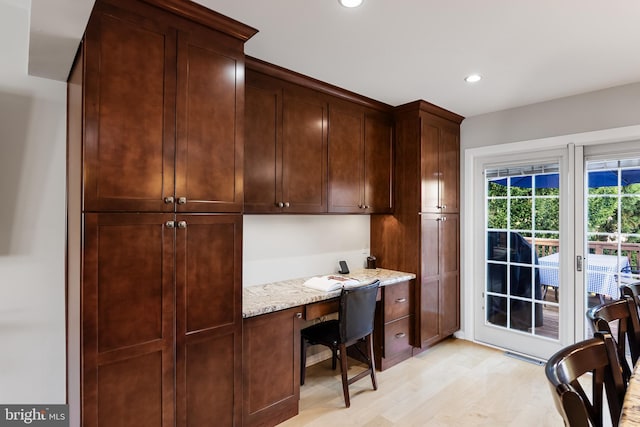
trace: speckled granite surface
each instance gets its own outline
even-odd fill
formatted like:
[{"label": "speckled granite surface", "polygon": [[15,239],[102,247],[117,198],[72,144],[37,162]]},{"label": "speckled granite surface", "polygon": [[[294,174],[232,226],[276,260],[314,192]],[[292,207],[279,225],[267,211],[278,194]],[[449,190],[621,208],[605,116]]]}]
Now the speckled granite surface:
[{"label": "speckled granite surface", "polygon": [[[302,284],[309,278],[302,278],[246,287],[243,290],[243,318],[250,317],[333,298],[340,294],[340,290],[329,292],[324,292],[309,288]],[[354,278],[365,284],[379,279],[382,286],[392,284],[416,278],[415,274],[383,269],[362,269],[350,273],[347,277]]]},{"label": "speckled granite surface", "polygon": [[637,426],[640,425],[640,366],[635,366],[633,375],[630,380],[624,399],[622,411],[619,423],[619,427]]}]

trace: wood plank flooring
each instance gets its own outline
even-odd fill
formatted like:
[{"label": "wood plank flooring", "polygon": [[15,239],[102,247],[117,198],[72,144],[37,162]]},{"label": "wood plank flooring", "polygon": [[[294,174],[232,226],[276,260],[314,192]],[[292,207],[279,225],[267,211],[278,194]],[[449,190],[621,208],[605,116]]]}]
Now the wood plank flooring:
[{"label": "wood plank flooring", "polygon": [[[562,418],[556,411],[542,366],[506,356],[502,351],[458,339],[450,339],[419,355],[377,374],[379,389],[375,392],[368,377],[351,385],[351,408],[344,408],[339,370],[332,371],[329,359],[307,368],[306,384],[301,387],[300,415],[280,424],[281,427],[304,426],[330,427],[349,426],[383,427],[404,426],[512,426],[525,427],[563,426]],[[350,370],[350,375],[363,368],[354,365]]]}]

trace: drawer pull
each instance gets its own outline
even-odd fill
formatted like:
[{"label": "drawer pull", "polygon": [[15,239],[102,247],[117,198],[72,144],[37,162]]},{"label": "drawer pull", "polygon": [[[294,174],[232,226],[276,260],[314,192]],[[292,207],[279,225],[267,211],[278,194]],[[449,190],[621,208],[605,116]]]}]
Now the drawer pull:
[{"label": "drawer pull", "polygon": [[396,334],[395,333],[395,337],[398,339],[404,338],[407,335],[403,332],[401,332]]},{"label": "drawer pull", "polygon": [[397,303],[403,303],[407,301],[407,298],[403,298],[405,297],[402,298],[398,298],[394,301]]}]

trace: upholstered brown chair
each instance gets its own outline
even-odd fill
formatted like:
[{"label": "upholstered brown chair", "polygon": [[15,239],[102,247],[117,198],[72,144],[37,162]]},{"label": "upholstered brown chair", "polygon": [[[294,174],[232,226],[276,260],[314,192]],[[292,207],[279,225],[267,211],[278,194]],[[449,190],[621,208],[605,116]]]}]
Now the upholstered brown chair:
[{"label": "upholstered brown chair", "polygon": [[[609,333],[596,332],[594,338],[579,342],[560,350],[549,359],[544,369],[553,395],[555,406],[564,419],[565,426],[572,427],[602,427],[604,410],[603,389],[605,390],[609,412],[613,426],[618,426],[624,395],[626,391],[626,384],[623,380],[615,342]],[[578,379],[591,371],[592,399],[589,399]]]},{"label": "upholstered brown chair", "polygon": [[[308,345],[319,344],[329,347],[332,351],[332,368],[336,369],[336,359],[340,360],[344,398],[346,407],[350,407],[349,385],[362,378],[370,375],[374,391],[378,389],[375,374],[375,366],[373,354],[373,342],[372,335],[379,280],[370,284],[343,289],[340,298],[338,319],[328,320],[301,330],[301,385],[305,382],[306,349]],[[348,378],[347,349],[351,346],[358,351],[367,364],[367,369],[351,378]],[[353,345],[364,341],[366,349],[364,353],[360,347]]]},{"label": "upholstered brown chair", "polygon": [[[586,311],[587,318],[591,321],[594,331],[600,331],[607,332],[613,336],[616,343],[618,354],[623,371],[623,378],[627,383],[632,373],[632,367],[637,361],[640,356],[640,322],[635,302],[632,297],[623,295],[621,299],[604,303],[593,307]],[[626,350],[628,347],[631,359],[631,365],[627,359]],[[617,334],[613,332],[617,329]]]}]

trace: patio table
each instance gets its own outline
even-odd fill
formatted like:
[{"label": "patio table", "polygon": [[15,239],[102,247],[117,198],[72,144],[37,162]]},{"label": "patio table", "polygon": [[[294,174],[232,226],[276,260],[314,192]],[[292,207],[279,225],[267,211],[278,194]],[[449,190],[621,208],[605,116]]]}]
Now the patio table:
[{"label": "patio table", "polygon": [[[630,265],[628,257],[618,257],[613,255],[593,254],[589,254],[586,258],[585,263],[587,270],[587,291],[593,293],[618,299],[619,293],[618,275],[624,269],[628,269]],[[559,253],[538,258],[540,277],[540,283],[547,286],[559,288]]]}]

